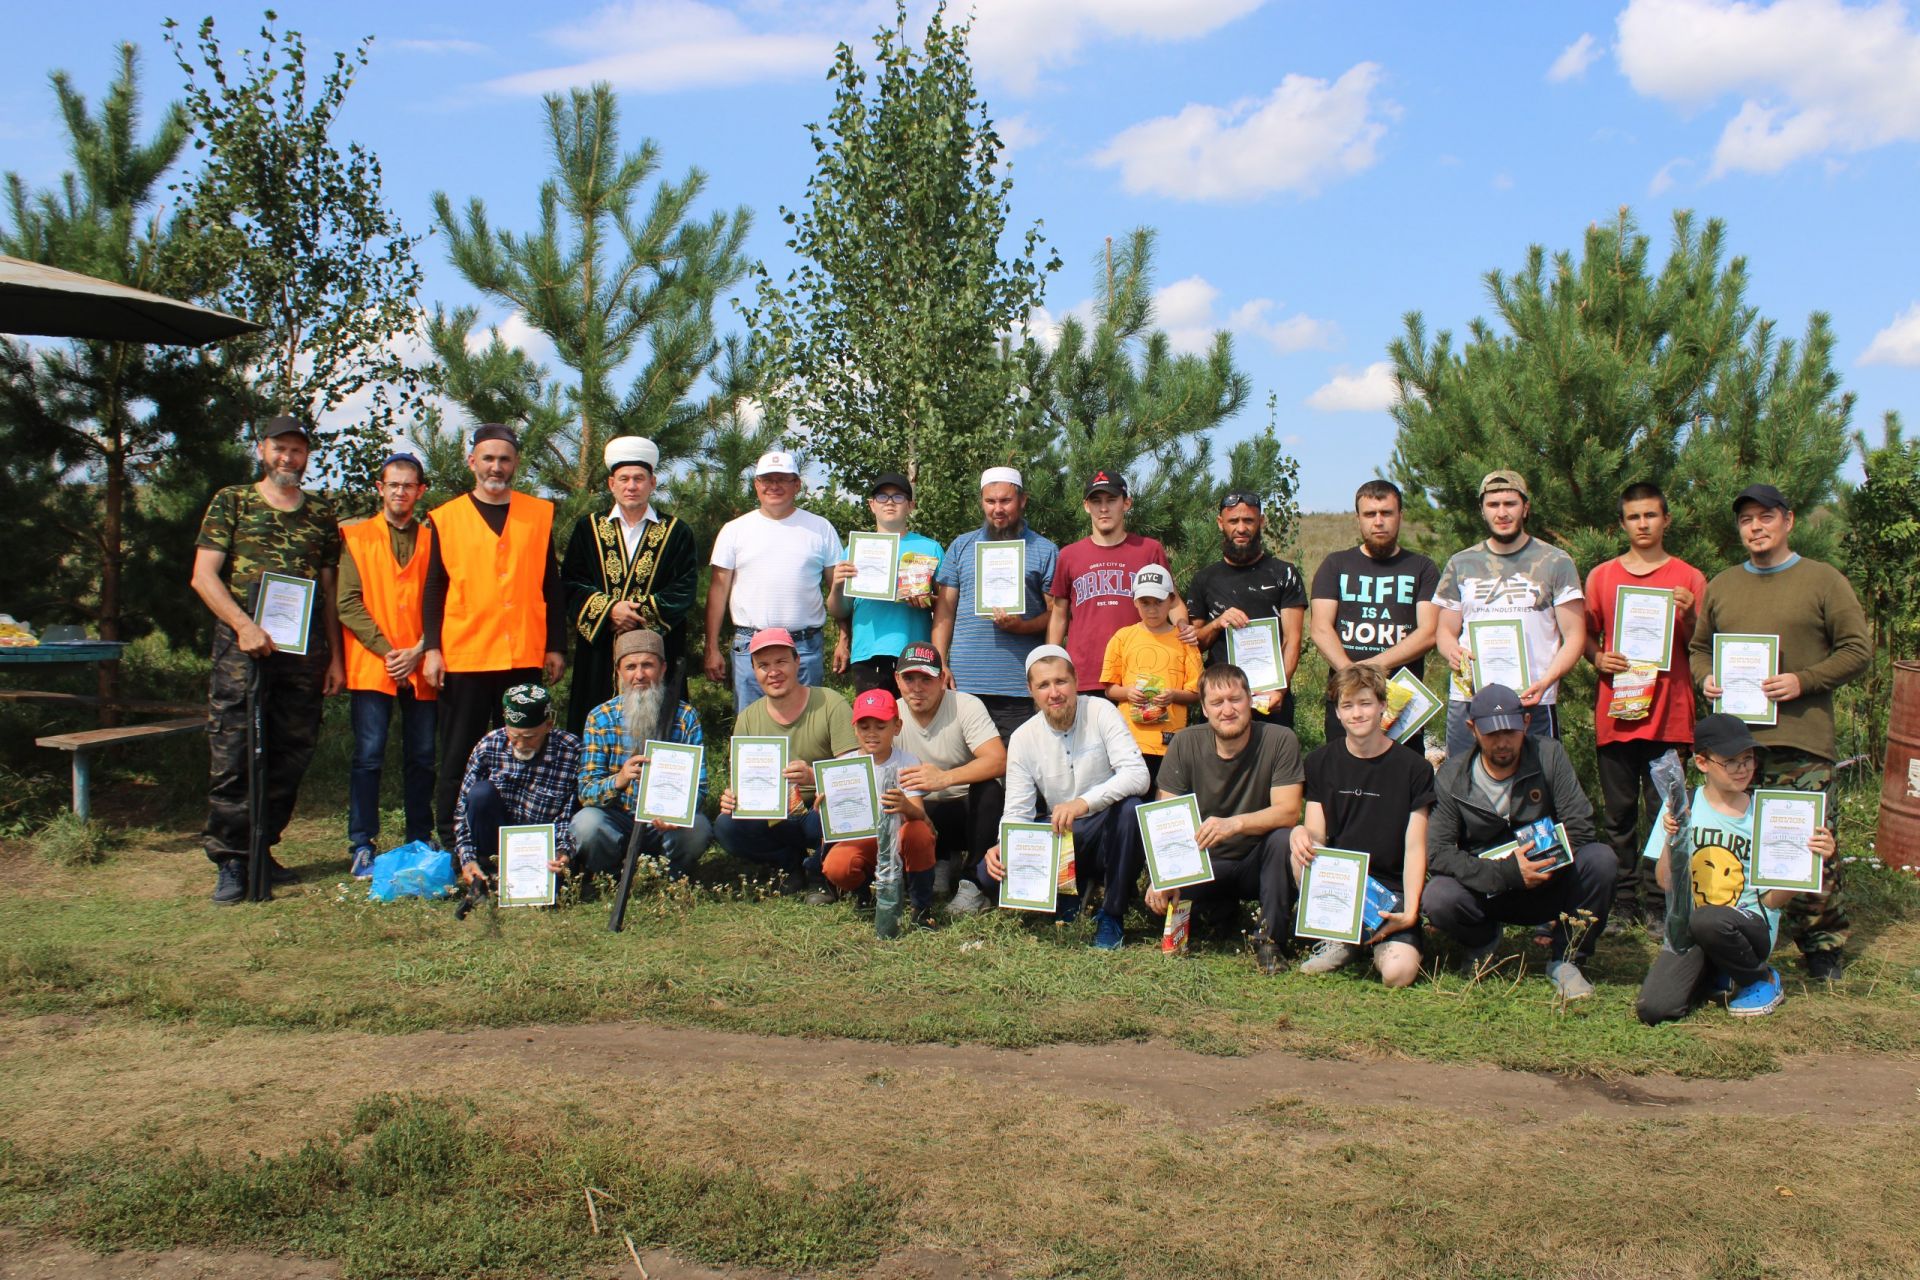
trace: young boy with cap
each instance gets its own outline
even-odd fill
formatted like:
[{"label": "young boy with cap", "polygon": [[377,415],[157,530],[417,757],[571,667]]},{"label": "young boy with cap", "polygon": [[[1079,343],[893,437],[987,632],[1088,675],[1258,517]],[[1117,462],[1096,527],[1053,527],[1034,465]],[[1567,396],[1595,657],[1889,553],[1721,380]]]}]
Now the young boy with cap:
[{"label": "young boy with cap", "polygon": [[[902,726],[894,696],[877,688],[858,695],[852,706],[853,728],[859,747],[840,758],[863,754],[872,759],[880,789],[881,809],[898,823],[896,839],[915,920],[930,927],[935,840],[920,791],[901,787],[898,774],[920,762],[894,745]],[[824,850],[818,867],[827,885],[810,893],[805,901],[814,905],[829,904],[848,892],[865,895],[877,870],[878,842],[872,838],[836,842]]]},{"label": "young boy with cap", "polygon": [[[1662,945],[1644,982],[1635,1008],[1641,1020],[1650,1025],[1685,1017],[1702,992],[1731,991],[1727,1010],[1736,1017],[1770,1014],[1782,1000],[1781,978],[1768,961],[1779,931],[1781,910],[1800,895],[1780,889],[1761,893],[1750,884],[1753,846],[1753,798],[1749,791],[1759,769],[1761,747],[1746,724],[1730,714],[1712,714],[1693,727],[1694,761],[1703,781],[1694,792],[1684,834],[1670,813],[1650,835],[1643,856],[1656,863],[1656,877],[1663,892],[1671,888],[1673,859],[1686,856],[1691,883],[1691,910],[1681,952],[1671,937]],[[1837,848],[1834,835],[1826,826],[1817,826],[1807,847],[1824,861],[1831,861]]]},{"label": "young boy with cap", "polygon": [[895,691],[894,669],[902,651],[911,644],[930,641],[933,626],[934,580],[944,552],[938,541],[907,528],[915,508],[910,480],[899,472],[879,475],[870,488],[869,504],[878,532],[897,536],[899,544],[895,600],[849,599],[845,593],[846,583],[855,576],[856,567],[847,560],[833,567],[827,610],[843,624],[835,648],[832,667],[837,674],[851,669],[856,694],[873,689]]},{"label": "young boy with cap", "polygon": [[1182,640],[1171,618],[1173,587],[1170,571],[1156,564],[1139,568],[1133,579],[1132,594],[1140,622],[1118,629],[1107,643],[1100,679],[1106,696],[1120,707],[1146,762],[1151,785],[1156,779],[1170,739],[1188,723],[1188,708],[1199,701],[1200,652]]}]

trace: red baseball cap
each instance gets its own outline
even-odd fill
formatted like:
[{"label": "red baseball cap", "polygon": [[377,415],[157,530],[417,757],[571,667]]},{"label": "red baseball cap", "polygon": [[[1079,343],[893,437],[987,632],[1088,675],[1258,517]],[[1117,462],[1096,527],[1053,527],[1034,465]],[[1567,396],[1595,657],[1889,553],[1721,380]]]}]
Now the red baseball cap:
[{"label": "red baseball cap", "polygon": [[871,689],[859,695],[853,703],[852,717],[855,722],[864,719],[876,719],[890,721],[898,717],[896,700],[892,694],[882,689]]},{"label": "red baseball cap", "polygon": [[798,650],[797,646],[791,634],[786,628],[778,627],[760,629],[753,636],[749,645],[749,655],[756,653],[765,648],[775,646],[782,646]]}]

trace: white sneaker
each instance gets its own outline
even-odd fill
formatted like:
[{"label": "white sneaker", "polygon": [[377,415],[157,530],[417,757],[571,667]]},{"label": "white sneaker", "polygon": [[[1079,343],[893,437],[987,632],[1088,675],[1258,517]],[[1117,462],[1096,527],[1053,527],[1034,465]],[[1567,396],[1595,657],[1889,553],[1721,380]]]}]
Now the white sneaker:
[{"label": "white sneaker", "polygon": [[1594,989],[1575,964],[1566,960],[1550,963],[1545,972],[1563,999],[1570,1001],[1592,996]]},{"label": "white sneaker", "polygon": [[1298,972],[1310,975],[1332,973],[1344,967],[1357,956],[1359,949],[1351,944],[1330,940],[1320,942],[1306,960],[1299,964]]},{"label": "white sneaker", "polygon": [[992,904],[973,880],[963,880],[945,909],[946,913],[951,916],[962,916],[978,914],[989,910]]}]

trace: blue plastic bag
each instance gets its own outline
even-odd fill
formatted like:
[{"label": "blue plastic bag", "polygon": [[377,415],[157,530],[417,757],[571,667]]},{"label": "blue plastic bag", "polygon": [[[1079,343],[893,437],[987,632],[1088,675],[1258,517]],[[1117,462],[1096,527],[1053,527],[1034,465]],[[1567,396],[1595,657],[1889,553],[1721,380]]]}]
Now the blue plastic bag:
[{"label": "blue plastic bag", "polygon": [[372,900],[387,902],[403,897],[440,898],[452,890],[456,882],[451,853],[416,840],[375,857],[369,895]]}]

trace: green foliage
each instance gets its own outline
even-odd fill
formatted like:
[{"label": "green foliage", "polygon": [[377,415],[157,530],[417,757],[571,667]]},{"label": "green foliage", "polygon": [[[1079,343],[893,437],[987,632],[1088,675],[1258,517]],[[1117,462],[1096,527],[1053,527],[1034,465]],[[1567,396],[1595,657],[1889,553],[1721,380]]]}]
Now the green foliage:
[{"label": "green foliage", "polygon": [[33,842],[36,853],[44,860],[55,865],[73,867],[93,865],[105,861],[117,840],[114,834],[104,823],[80,820],[71,810],[57,815],[35,834]]},{"label": "green foliage", "polygon": [[871,74],[843,42],[827,75],[837,94],[827,123],[809,125],[816,163],[803,210],[781,210],[794,235],[786,242],[800,262],[783,284],[758,270],[758,306],[746,311],[749,326],[766,340],[772,392],[838,485],[859,494],[880,471],[901,470],[915,482],[919,525],[943,540],[978,522],[976,475],[988,464],[1026,461],[1012,436],[1012,370],[1002,356],[1002,337],[1025,322],[1058,258],[1039,263],[1040,224],[1027,229],[1012,260],[1000,257],[1012,182],[1002,163],[1002,145],[975,87],[966,49],[971,23],[949,24],[942,0],[929,17],[920,49],[911,46],[906,0],[896,0],[896,21],[875,34],[877,69]]},{"label": "green foliage", "polygon": [[1676,518],[1667,546],[1708,573],[1743,556],[1729,512],[1732,496],[1753,481],[1773,482],[1804,516],[1795,531],[1796,548],[1821,557],[1830,553],[1831,531],[1804,517],[1835,494],[1852,404],[1831,364],[1833,337],[1824,313],[1811,314],[1803,340],[1787,340],[1745,300],[1746,260],[1724,261],[1726,227],[1716,218],[1698,230],[1690,212],[1676,213],[1669,259],[1655,274],[1648,260],[1648,243],[1624,207],[1611,224],[1589,226],[1580,258],[1532,246],[1518,275],[1490,272],[1485,281],[1499,326],[1475,318],[1459,352],[1445,330],[1430,343],[1421,313],[1409,313],[1404,335],[1389,346],[1403,395],[1393,412],[1400,429],[1391,472],[1407,492],[1407,518],[1428,525],[1442,547],[1460,547],[1484,536],[1476,488],[1484,472],[1518,468],[1533,487],[1531,529],[1590,566],[1623,550],[1616,500],[1623,487],[1643,479],[1662,485]]},{"label": "green foliage", "polygon": [[[266,332],[230,345],[246,357],[262,412],[286,412],[315,423],[353,399],[361,418],[349,427],[323,433],[322,474],[340,478],[367,475],[425,393],[421,378],[400,353],[419,327],[417,241],[383,203],[379,160],[359,143],[336,144],[332,135],[347,93],[368,57],[369,36],[350,53],[336,52],[316,85],[311,82],[305,42],[298,31],[279,32],[270,9],[259,32],[262,48],[228,59],[209,16],[200,24],[192,47],[168,18],[167,38],[186,81],[186,103],[202,165],[182,186],[194,232],[179,247],[200,274],[219,283],[214,298],[225,309],[262,324]],[[372,506],[368,490],[355,487],[343,494],[349,505]]]},{"label": "green foliage", "polygon": [[1891,670],[1881,655],[1892,661],[1920,657],[1920,600],[1914,592],[1915,565],[1920,565],[1920,439],[1904,439],[1898,414],[1885,415],[1882,444],[1871,448],[1862,433],[1855,433],[1855,445],[1865,473],[1864,483],[1848,492],[1844,503],[1845,531],[1842,538],[1845,566],[1869,618],[1877,657],[1864,683],[1862,707],[1867,713],[1866,736],[1861,748],[1875,761],[1882,756],[1890,695]]}]

